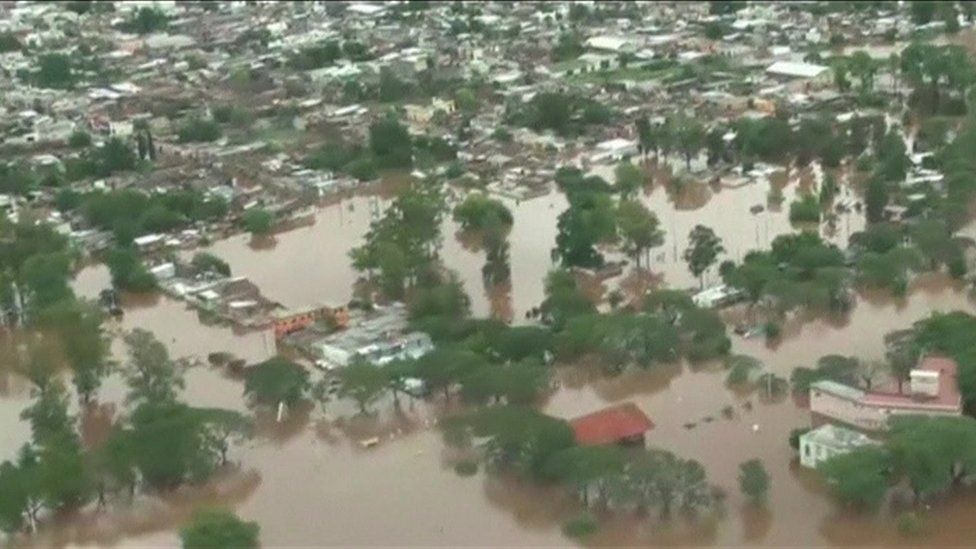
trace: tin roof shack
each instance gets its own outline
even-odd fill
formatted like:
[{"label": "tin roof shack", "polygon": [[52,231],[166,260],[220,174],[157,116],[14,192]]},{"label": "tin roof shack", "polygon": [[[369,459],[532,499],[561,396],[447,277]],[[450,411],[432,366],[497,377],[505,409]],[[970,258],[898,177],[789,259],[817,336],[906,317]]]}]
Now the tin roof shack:
[{"label": "tin roof shack", "polygon": [[910,373],[910,389],[908,393],[866,391],[832,381],[819,381],[810,385],[810,411],[817,416],[844,423],[868,431],[878,431],[887,429],[887,421],[890,416],[909,414],[940,416],[960,416],[962,412],[962,402],[957,383],[957,363],[951,358],[927,356]]},{"label": "tin roof shack", "polygon": [[830,424],[826,424],[809,431],[800,436],[799,440],[800,462],[804,467],[815,468],[822,462],[830,458],[848,453],[860,447],[879,444],[874,440],[861,432]]},{"label": "tin roof shack", "polygon": [[185,278],[174,276],[162,282],[163,290],[174,297],[182,299],[193,307],[244,328],[262,328],[271,324],[273,312],[281,306],[262,295],[259,288],[245,277],[219,278],[207,277]]},{"label": "tin roof shack", "polygon": [[596,412],[575,418],[569,421],[578,445],[587,446],[603,445],[610,444],[643,445],[645,433],[654,428],[654,423],[633,403],[625,403],[616,406],[605,408]]},{"label": "tin roof shack", "polygon": [[374,364],[381,365],[396,359],[418,358],[433,350],[434,346],[429,336],[421,332],[410,331],[407,319],[407,312],[404,304],[393,304],[349,318],[349,328],[328,335],[305,345],[306,349],[319,358],[315,364],[326,369],[345,367],[355,359],[362,359]]},{"label": "tin roof shack", "polygon": [[317,305],[298,309],[274,311],[273,316],[273,326],[276,339],[280,339],[292,333],[307,329],[318,322],[328,322],[331,329],[343,329],[349,326],[349,310],[344,306]]},{"label": "tin roof shack", "polygon": [[801,62],[783,61],[777,61],[765,69],[766,74],[772,77],[789,81],[799,81],[805,84],[827,85],[831,82],[832,72],[829,67],[813,64]]}]

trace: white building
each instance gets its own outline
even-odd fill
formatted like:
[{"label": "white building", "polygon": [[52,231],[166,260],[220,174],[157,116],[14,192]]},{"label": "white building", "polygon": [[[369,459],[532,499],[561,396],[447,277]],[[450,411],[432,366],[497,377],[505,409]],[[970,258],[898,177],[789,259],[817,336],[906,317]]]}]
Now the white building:
[{"label": "white building", "polygon": [[776,77],[783,77],[791,79],[796,79],[825,82],[829,79],[830,73],[829,67],[809,63],[788,61],[778,61],[766,68],[765,72],[769,75]]},{"label": "white building", "polygon": [[629,157],[636,156],[638,152],[638,148],[636,140],[620,138],[615,138],[600,143],[595,146],[596,152],[590,157],[590,161],[594,163],[600,163],[608,160],[616,162]]},{"label": "white building", "polygon": [[608,52],[617,53],[630,52],[634,51],[635,47],[632,41],[626,38],[615,36],[594,36],[587,39],[585,44],[587,48]]},{"label": "white building", "polygon": [[830,424],[808,431],[799,437],[800,464],[809,468],[815,468],[822,462],[832,457],[848,453],[860,447],[879,444],[878,442],[860,432]]}]

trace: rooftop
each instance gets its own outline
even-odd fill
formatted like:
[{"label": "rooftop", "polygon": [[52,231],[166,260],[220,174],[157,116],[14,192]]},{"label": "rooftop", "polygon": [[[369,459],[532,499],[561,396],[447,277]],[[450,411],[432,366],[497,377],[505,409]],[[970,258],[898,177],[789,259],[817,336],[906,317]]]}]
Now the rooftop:
[{"label": "rooftop", "polygon": [[811,441],[818,445],[825,446],[841,450],[850,450],[858,447],[876,443],[876,441],[862,433],[849,429],[831,424],[825,424],[804,434],[803,438]]},{"label": "rooftop", "polygon": [[769,66],[766,70],[767,73],[785,76],[805,78],[814,78],[822,74],[829,69],[828,67],[808,63],[784,61],[778,61]]},{"label": "rooftop", "polygon": [[654,428],[654,423],[634,403],[625,403],[572,419],[571,423],[577,442],[582,445],[599,445],[615,443],[630,438],[641,435]]},{"label": "rooftop", "polygon": [[915,371],[931,372],[939,374],[939,389],[937,395],[927,398],[922,398],[908,394],[874,392],[866,393],[862,402],[868,405],[922,409],[961,409],[961,398],[956,378],[957,364],[952,358],[933,356],[926,356],[919,364]]}]

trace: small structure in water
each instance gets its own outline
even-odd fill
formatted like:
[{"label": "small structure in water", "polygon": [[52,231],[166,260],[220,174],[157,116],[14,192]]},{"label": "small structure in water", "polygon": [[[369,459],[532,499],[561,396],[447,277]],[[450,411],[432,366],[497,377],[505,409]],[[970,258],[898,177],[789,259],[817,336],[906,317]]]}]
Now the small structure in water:
[{"label": "small structure in water", "polygon": [[821,462],[833,457],[845,454],[863,446],[879,444],[874,440],[861,432],[830,424],[826,424],[809,431],[799,437],[800,464],[809,468],[816,468]]},{"label": "small structure in water", "polygon": [[578,417],[570,421],[577,444],[588,446],[612,444],[643,445],[645,433],[654,428],[654,424],[643,411],[633,403],[625,403],[615,406],[606,408],[593,413]]}]

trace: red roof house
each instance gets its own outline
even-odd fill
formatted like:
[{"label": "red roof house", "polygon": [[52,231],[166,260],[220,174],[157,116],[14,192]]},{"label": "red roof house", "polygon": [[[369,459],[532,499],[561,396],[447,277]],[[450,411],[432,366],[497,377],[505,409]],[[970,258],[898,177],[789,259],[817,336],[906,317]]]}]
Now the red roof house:
[{"label": "red roof house", "polygon": [[570,421],[577,443],[584,446],[588,446],[621,443],[642,442],[645,433],[655,427],[653,423],[634,403],[626,403],[611,407],[586,415],[575,418]]}]

